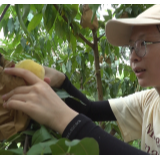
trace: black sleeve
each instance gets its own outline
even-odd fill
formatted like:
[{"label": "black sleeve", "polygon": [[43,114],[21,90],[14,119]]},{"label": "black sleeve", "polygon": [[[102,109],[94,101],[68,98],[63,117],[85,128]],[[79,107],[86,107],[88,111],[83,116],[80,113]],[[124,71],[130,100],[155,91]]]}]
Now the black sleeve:
[{"label": "black sleeve", "polygon": [[65,103],[74,110],[85,115],[90,118],[94,121],[103,121],[116,120],[116,119],[111,109],[110,105],[108,101],[96,101],[98,102],[91,101],[83,94],[77,89],[72,85],[67,76],[66,77],[61,87],[62,88],[67,91],[70,95],[76,98],[77,98],[83,102],[83,104],[80,102],[71,98],[67,98],[65,99]]},{"label": "black sleeve", "polygon": [[64,131],[62,135],[62,137],[65,137],[71,140],[76,139],[82,139],[86,137],[90,137],[95,139],[98,142],[99,146],[99,154],[102,155],[143,155],[147,154],[147,153],[137,149],[123,142],[112,136],[106,132],[94,123],[88,118],[84,115],[83,114],[79,114],[70,122]]}]

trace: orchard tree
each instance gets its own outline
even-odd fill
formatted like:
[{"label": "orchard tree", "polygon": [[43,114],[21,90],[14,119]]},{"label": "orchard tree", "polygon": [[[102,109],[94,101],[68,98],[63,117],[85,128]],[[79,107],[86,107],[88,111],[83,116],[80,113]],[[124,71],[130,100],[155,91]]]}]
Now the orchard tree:
[{"label": "orchard tree", "polygon": [[[0,7],[0,30],[3,29],[4,37],[1,41],[0,51],[8,60],[16,62],[25,59],[31,59],[43,65],[54,68],[66,74],[74,85],[90,99],[93,100],[100,100],[118,97],[127,95],[141,89],[138,85],[136,78],[130,67],[125,61],[128,61],[127,54],[123,48],[110,45],[105,36],[105,23],[112,18],[120,18],[135,17],[146,9],[152,5],[137,4],[133,5],[131,4],[111,5],[114,11],[106,8],[106,14],[103,16],[104,20],[100,20],[100,14],[98,13],[98,9],[102,9],[104,5],[96,4],[97,5],[89,4],[52,4],[22,4],[8,5],[2,4]],[[97,142],[91,138],[85,138],[81,140],[76,140],[70,141],[62,137],[57,133],[33,121],[32,120],[27,130],[19,133],[0,143],[0,154],[98,154],[99,150]],[[117,125],[116,122],[94,122],[98,125],[111,134],[119,139],[123,140]],[[55,89],[56,93],[65,101],[65,98],[70,97],[65,91]],[[130,142],[130,144],[140,149],[140,140]]]}]

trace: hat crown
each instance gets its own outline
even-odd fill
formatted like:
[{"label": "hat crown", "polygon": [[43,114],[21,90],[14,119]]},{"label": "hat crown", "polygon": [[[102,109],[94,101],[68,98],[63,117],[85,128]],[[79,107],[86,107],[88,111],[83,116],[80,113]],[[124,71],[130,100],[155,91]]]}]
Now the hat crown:
[{"label": "hat crown", "polygon": [[139,15],[138,14],[137,18],[147,18],[160,20],[160,5],[155,5],[151,7],[150,8],[143,12]]},{"label": "hat crown", "polygon": [[160,5],[153,5],[153,6],[149,8],[135,18],[122,18],[110,20],[106,23],[106,27],[105,32],[106,30],[106,36],[109,43],[115,46],[125,46],[129,44],[129,40],[131,35],[133,25],[134,26],[141,26],[156,25],[160,25]]}]

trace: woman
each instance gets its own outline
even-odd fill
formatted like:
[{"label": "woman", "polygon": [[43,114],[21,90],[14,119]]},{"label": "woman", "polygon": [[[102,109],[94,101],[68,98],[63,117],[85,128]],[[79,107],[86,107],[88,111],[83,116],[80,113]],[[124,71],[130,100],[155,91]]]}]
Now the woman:
[{"label": "woman", "polygon": [[[159,60],[160,62],[160,32],[159,28],[160,22],[160,5],[155,5],[141,14],[137,18],[129,19],[110,20],[106,25],[106,35],[108,40],[112,45],[121,46],[129,46],[130,50],[130,64],[138,79],[139,84],[143,87],[151,86],[155,88],[136,93],[123,98],[112,99],[99,102],[93,102],[89,100],[71,84],[67,77],[62,73],[50,68],[44,67],[46,71],[46,77],[44,81],[41,80],[30,72],[22,69],[12,68],[5,69],[5,73],[18,76],[24,78],[26,82],[31,85],[17,88],[2,97],[7,102],[3,104],[5,108],[20,110],[29,115],[33,119],[40,123],[45,125],[60,133],[64,137],[71,139],[81,139],[85,137],[92,137],[96,139],[99,145],[100,150],[100,154],[160,154],[160,127],[158,126],[160,121],[160,101],[159,97],[160,91],[160,77],[159,73],[160,65]],[[113,137],[94,124],[91,120],[101,121],[116,120],[118,124],[125,142],[141,138],[141,147],[142,151],[138,150],[119,140]],[[85,105],[83,105],[69,98],[66,100],[66,104],[61,100],[51,88],[52,87],[60,87],[65,89],[70,94],[80,99]]]}]

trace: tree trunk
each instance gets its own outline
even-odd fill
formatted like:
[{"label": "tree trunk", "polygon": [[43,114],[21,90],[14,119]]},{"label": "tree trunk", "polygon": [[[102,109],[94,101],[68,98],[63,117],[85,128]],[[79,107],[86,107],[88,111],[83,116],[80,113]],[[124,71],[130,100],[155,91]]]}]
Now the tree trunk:
[{"label": "tree trunk", "polygon": [[[95,30],[92,30],[94,45],[94,49],[93,47],[94,52],[95,66],[95,70],[97,85],[97,89],[99,101],[102,101],[103,99],[103,92],[102,87],[101,76],[99,62],[99,57],[98,46],[98,42],[99,38],[98,40],[96,32]],[[113,128],[110,133],[113,137],[116,132]],[[99,126],[103,129],[106,128],[104,127],[102,122],[99,122]]]},{"label": "tree trunk", "polygon": [[98,43],[98,40],[96,30],[92,30],[93,37],[94,47],[93,46],[94,53],[95,71],[97,86],[98,98],[101,102],[103,99],[103,92],[102,87],[101,76],[100,72],[99,59],[98,45],[97,41]]}]

